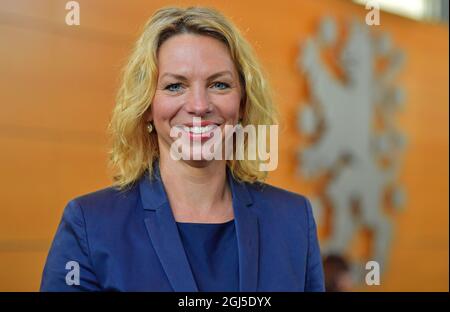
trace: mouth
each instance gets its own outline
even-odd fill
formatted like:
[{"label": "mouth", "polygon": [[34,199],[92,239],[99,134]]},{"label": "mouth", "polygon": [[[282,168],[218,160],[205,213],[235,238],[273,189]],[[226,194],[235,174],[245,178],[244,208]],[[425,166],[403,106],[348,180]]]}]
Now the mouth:
[{"label": "mouth", "polygon": [[218,123],[215,123],[211,121],[204,120],[200,120],[198,121],[194,120],[194,122],[191,122],[183,124],[176,126],[187,132],[194,135],[198,135],[210,133],[220,126],[222,124]]},{"label": "mouth", "polygon": [[182,124],[175,126],[182,130],[187,136],[191,140],[200,140],[200,143],[210,139],[214,136],[214,132],[222,125],[219,123],[215,123],[208,121],[201,121],[203,122],[195,123]]},{"label": "mouth", "polygon": [[210,125],[202,126],[188,126],[182,125],[181,127],[183,130],[192,134],[197,134],[195,135],[202,134],[211,133],[213,130],[220,126],[217,124],[208,124]]}]

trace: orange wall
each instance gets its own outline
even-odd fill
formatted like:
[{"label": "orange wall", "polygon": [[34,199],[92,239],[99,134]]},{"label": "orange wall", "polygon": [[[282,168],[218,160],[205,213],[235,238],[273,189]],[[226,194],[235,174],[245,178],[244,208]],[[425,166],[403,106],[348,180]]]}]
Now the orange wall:
[{"label": "orange wall", "polygon": [[[363,8],[342,0],[276,1],[155,1],[135,0],[129,1],[81,0],[81,26],[71,27],[65,25],[65,1],[3,0],[0,5],[0,171],[2,175],[0,186],[3,202],[0,221],[0,291],[34,291],[38,289],[44,261],[63,209],[70,198],[110,185],[106,162],[107,140],[105,131],[113,104],[121,66],[141,26],[157,7],[173,4],[204,4],[218,8],[238,25],[255,48],[272,83],[282,115],[285,130],[281,133],[279,167],[270,177],[268,182],[309,196],[314,194],[318,186],[295,175],[297,148],[305,142],[296,131],[296,113],[305,96],[304,82],[295,65],[299,43],[313,32],[320,17],[326,14],[334,16],[341,21],[354,16],[363,21],[366,12]],[[407,133],[409,141],[401,177],[408,194],[408,201],[404,211],[394,215],[395,229],[390,256],[390,269],[382,279],[382,286],[360,290],[413,291],[448,291],[448,53],[448,28],[441,25],[422,24],[382,12],[380,30],[391,32],[395,46],[407,52],[407,63],[397,80],[407,91],[405,110],[399,115],[400,128]]]}]

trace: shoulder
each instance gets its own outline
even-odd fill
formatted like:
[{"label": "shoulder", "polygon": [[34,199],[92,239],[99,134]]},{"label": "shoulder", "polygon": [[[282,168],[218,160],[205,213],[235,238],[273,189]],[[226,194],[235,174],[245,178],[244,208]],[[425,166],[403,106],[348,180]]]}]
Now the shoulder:
[{"label": "shoulder", "polygon": [[305,205],[309,204],[308,199],[304,195],[291,191],[282,188],[266,183],[246,183],[248,189],[252,197],[256,201],[262,201],[260,200],[269,201],[274,201],[281,204],[292,205]]},{"label": "shoulder", "polygon": [[93,206],[105,204],[112,204],[117,202],[121,202],[129,200],[135,197],[136,189],[135,185],[125,190],[120,190],[113,186],[111,186],[96,190],[89,193],[83,194],[71,199],[85,206]]},{"label": "shoulder", "polygon": [[136,202],[138,198],[137,186],[134,185],[125,190],[120,190],[113,186],[111,186],[100,189],[72,198],[67,205],[67,209],[78,209],[83,216],[91,219],[104,218],[104,216],[112,217],[116,214],[121,214],[125,213],[136,206]]},{"label": "shoulder", "polygon": [[277,215],[286,215],[288,218],[296,215],[303,219],[308,219],[311,217],[312,211],[311,205],[307,197],[301,194],[265,183],[246,183],[247,187],[257,209],[264,210],[265,213]]}]

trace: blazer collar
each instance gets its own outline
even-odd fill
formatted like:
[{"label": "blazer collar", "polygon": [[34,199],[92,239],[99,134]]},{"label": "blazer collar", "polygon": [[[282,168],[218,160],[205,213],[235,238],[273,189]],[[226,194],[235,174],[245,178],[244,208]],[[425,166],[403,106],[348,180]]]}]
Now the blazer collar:
[{"label": "blazer collar", "polygon": [[[159,171],[159,161],[154,161],[154,174],[151,178],[147,170],[139,182],[140,197],[144,210],[149,211],[144,221],[153,246],[172,286],[175,291],[198,291],[178,230]],[[257,216],[251,208],[253,201],[245,183],[239,182],[232,175],[227,165],[227,181],[231,189],[237,239],[239,260],[239,291],[256,291],[259,265],[259,233]]]}]

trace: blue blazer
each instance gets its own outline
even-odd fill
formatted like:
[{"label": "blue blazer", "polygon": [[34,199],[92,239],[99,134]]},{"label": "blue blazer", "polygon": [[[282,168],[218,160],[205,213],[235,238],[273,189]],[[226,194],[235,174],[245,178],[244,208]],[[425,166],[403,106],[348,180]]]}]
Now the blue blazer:
[{"label": "blue blazer", "polygon": [[[155,165],[155,179],[150,179],[147,171],[129,190],[121,191],[111,187],[73,199],[66,206],[47,258],[41,282],[41,291],[181,291],[194,292],[198,289],[180,238],[177,227],[159,172],[159,166]],[[235,180],[227,166],[227,180],[231,188],[239,256],[239,291],[324,291],[323,271],[315,224],[310,203],[305,197],[264,183],[243,183]],[[79,272],[79,286],[77,282],[75,272]],[[75,261],[80,266],[78,270],[71,261]]]}]

